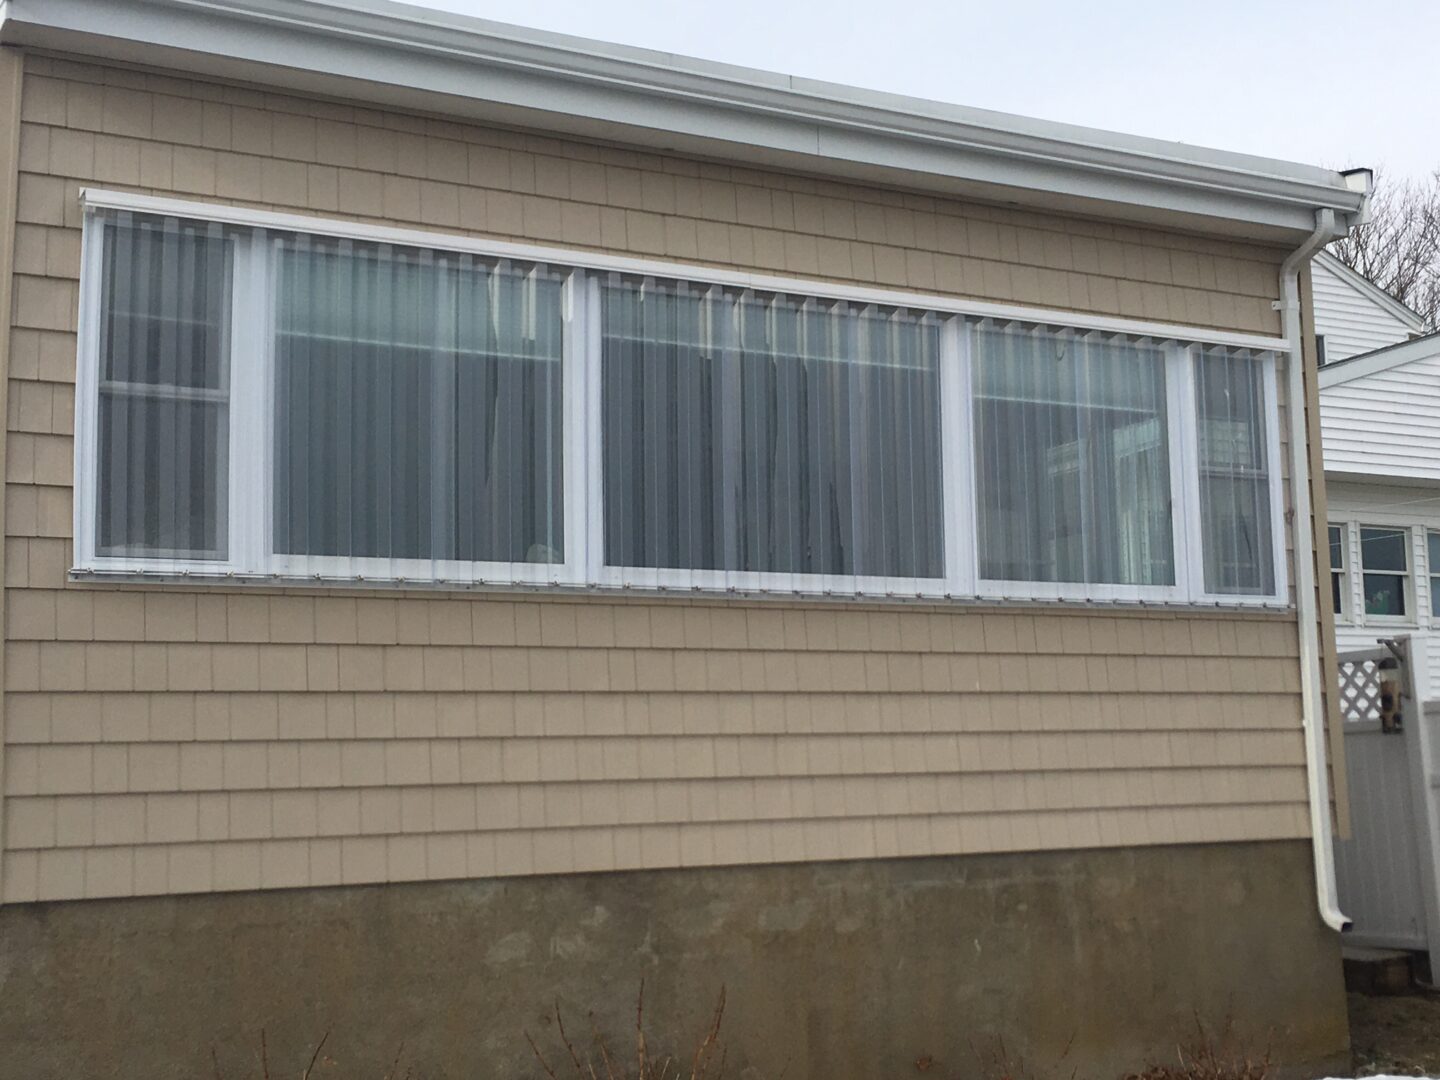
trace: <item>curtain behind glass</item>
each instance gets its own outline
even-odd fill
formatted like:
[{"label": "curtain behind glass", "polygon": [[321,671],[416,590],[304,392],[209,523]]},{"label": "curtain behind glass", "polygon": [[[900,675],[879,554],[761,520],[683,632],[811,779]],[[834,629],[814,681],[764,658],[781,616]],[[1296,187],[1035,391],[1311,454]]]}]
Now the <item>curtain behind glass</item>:
[{"label": "curtain behind glass", "polygon": [[1196,379],[1201,507],[1205,587],[1211,594],[1274,595],[1275,583],[1270,497],[1270,483],[1262,363],[1249,352],[1214,347],[1202,349],[1196,361]]},{"label": "curtain behind glass", "polygon": [[603,285],[602,369],[606,564],[612,566],[809,574],[936,578],[944,576],[939,416],[939,326],[908,312],[783,296],[745,294],[666,281],[613,278]]},{"label": "curtain behind glass", "polygon": [[119,212],[103,220],[99,334],[97,553],[103,556],[190,559],[227,558],[229,349],[233,240],[220,225]]},{"label": "curtain behind glass", "polygon": [[1165,362],[1162,349],[1096,333],[1050,332],[1028,327],[992,328],[984,325],[974,328],[973,376],[979,560],[981,578],[995,580],[1165,586],[1175,583]]},{"label": "curtain behind glass", "polygon": [[562,278],[541,268],[386,245],[287,236],[279,241],[279,308],[277,332],[274,542],[276,553],[325,557],[553,563],[563,562],[561,424]]}]

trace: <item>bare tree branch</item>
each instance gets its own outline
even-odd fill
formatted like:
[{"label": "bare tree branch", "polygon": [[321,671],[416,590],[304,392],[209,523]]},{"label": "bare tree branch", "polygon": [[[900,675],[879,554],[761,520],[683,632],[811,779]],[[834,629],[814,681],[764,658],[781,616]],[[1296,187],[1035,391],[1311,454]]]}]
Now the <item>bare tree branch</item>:
[{"label": "bare tree branch", "polygon": [[1371,223],[1354,228],[1347,237],[1331,244],[1329,250],[1335,256],[1421,316],[1429,330],[1440,329],[1440,168],[1421,179],[1393,179],[1376,169]]}]

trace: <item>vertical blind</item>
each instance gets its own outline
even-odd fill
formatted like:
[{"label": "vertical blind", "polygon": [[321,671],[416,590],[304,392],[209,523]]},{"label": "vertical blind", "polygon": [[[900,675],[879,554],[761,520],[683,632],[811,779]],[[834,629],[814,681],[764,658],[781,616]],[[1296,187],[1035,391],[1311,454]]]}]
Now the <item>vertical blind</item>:
[{"label": "vertical blind", "polygon": [[329,558],[524,563],[563,562],[561,397],[562,277],[539,267],[381,245],[286,237],[277,240],[280,297],[275,352],[275,429],[274,546],[277,553]]},{"label": "vertical blind", "polygon": [[217,225],[120,213],[103,233],[98,358],[97,551],[110,556],[224,559],[227,553],[229,349],[233,238]]},{"label": "vertical blind", "polygon": [[1175,577],[1165,359],[1163,349],[1101,333],[1053,332],[1035,327],[977,328],[973,364],[978,543],[981,577],[992,580],[1135,585],[1173,585]]},{"label": "vertical blind", "polygon": [[[81,567],[352,580],[546,582],[943,596],[955,594],[1182,599],[1219,595],[1275,597],[1271,358],[1244,350],[947,315],[895,306],[546,264],[443,249],[108,211],[87,217],[83,354],[93,397],[80,401],[82,523],[77,550]],[[1203,572],[1176,565],[1192,527],[1201,537]]]},{"label": "vertical blind", "polygon": [[603,286],[603,344],[605,561],[611,566],[857,576],[938,578],[943,576],[943,509],[939,431],[939,326],[909,312],[779,295],[742,294],[677,282],[615,277]]}]

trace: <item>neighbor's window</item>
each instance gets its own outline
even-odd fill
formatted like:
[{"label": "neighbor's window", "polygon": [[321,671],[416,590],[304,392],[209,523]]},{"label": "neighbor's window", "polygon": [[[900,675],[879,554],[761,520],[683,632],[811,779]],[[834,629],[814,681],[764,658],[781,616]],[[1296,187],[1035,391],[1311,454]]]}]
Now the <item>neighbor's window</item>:
[{"label": "neighbor's window", "polygon": [[[265,217],[286,227],[221,225],[140,210],[165,203],[114,194],[128,209],[87,209],[77,421],[76,567],[87,573],[189,575],[270,581],[507,584],[857,595],[1189,602],[1277,601],[1274,358],[1263,352],[906,308],[893,294],[765,289],[732,275],[717,283],[538,261],[535,251],[380,230]],[[1366,560],[1367,584],[1391,572]]]},{"label": "neighbor's window", "polygon": [[1167,586],[1175,583],[1165,351],[1157,346],[1110,335],[1024,328],[980,329],[975,335],[974,380],[977,517],[980,577],[991,580]]},{"label": "neighbor's window", "polygon": [[1348,618],[1349,610],[1348,580],[1346,550],[1346,525],[1328,525],[1329,560],[1332,589],[1333,611],[1337,618]]},{"label": "neighbor's window", "polygon": [[1205,589],[1214,594],[1272,594],[1276,589],[1273,529],[1271,470],[1268,445],[1269,424],[1262,365],[1246,351],[1203,348],[1194,368],[1198,419],[1198,450]]},{"label": "neighbor's window", "polygon": [[1433,617],[1440,618],[1440,532],[1431,531],[1427,534],[1428,546],[1428,560],[1431,613]]},{"label": "neighbor's window", "polygon": [[602,335],[605,561],[608,566],[843,576],[943,578],[944,574],[940,435],[939,326],[923,314],[797,297],[742,293],[681,282],[615,277],[603,285]]},{"label": "neighbor's window", "polygon": [[1405,617],[1408,613],[1409,571],[1408,545],[1410,533],[1406,529],[1360,526],[1362,583],[1366,616]]}]

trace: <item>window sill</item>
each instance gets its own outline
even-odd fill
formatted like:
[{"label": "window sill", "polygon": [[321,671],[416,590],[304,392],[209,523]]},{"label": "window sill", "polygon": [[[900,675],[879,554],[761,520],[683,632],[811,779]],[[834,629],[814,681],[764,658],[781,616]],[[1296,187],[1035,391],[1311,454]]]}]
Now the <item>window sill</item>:
[{"label": "window sill", "polygon": [[648,601],[721,603],[731,602],[866,606],[878,608],[949,608],[1173,612],[1200,615],[1294,615],[1293,605],[1276,600],[1172,600],[1022,596],[993,594],[973,595],[866,593],[814,590],[763,590],[634,586],[614,584],[581,584],[572,582],[444,581],[398,578],[367,578],[225,573],[210,570],[154,571],[133,569],[76,567],[69,570],[68,579],[77,585],[174,587],[189,586],[199,589],[263,590],[268,592],[465,594]]}]

